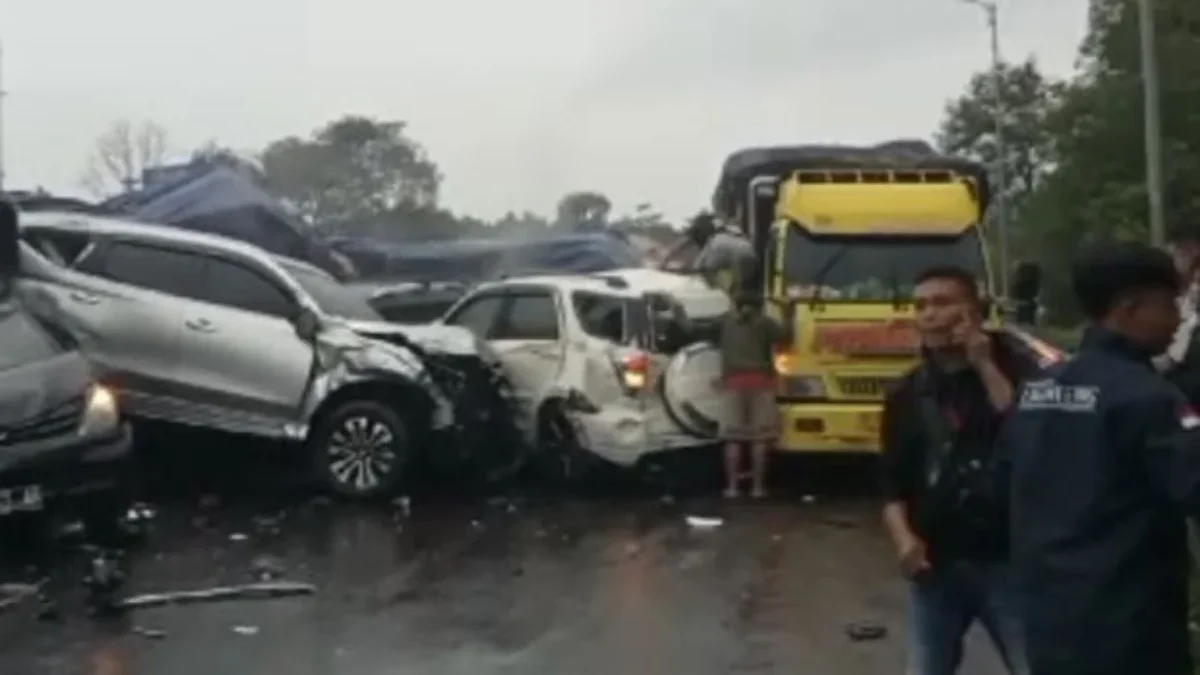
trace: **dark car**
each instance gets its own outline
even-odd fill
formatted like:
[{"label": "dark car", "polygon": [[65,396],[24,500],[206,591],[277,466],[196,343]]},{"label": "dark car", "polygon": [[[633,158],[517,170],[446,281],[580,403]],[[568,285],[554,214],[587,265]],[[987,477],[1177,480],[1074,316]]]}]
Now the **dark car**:
[{"label": "dark car", "polygon": [[[93,379],[91,368],[67,332],[34,316],[19,298],[12,281],[15,258],[8,248],[0,258],[0,517],[64,509],[81,518],[92,535],[103,537],[105,531],[115,532],[128,508],[126,471],[131,452],[131,433],[122,420],[114,393]],[[0,203],[0,248],[15,247],[15,219],[10,206]]]}]

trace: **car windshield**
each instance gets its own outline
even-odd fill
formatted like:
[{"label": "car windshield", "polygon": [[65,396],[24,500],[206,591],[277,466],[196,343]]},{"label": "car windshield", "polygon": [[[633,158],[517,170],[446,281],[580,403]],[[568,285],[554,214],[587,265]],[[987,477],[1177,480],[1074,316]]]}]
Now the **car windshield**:
[{"label": "car windshield", "polygon": [[383,321],[382,316],[370,305],[367,293],[364,289],[346,285],[322,273],[285,264],[285,268],[296,282],[310,295],[325,314],[354,320],[371,321]]},{"label": "car windshield", "polygon": [[935,236],[894,236],[876,237],[814,236],[796,228],[790,228],[786,236],[783,271],[785,292],[791,297],[808,298],[819,292],[821,299],[832,301],[880,302],[912,297],[914,278],[925,269],[938,265],[955,265],[974,273],[982,288],[988,288],[986,270],[979,233],[973,229],[957,237]]},{"label": "car windshield", "polygon": [[47,360],[64,352],[64,347],[60,344],[38,324],[36,320],[13,304],[0,304],[0,372],[23,365]]}]

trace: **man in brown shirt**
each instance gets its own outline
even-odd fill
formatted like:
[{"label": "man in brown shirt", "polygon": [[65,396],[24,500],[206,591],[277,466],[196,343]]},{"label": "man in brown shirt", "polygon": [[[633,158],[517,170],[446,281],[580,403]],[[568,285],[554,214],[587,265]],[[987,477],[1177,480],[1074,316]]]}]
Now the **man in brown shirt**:
[{"label": "man in brown shirt", "polygon": [[759,498],[766,496],[766,478],[769,449],[778,432],[774,354],[775,345],[786,342],[790,337],[785,328],[763,313],[761,295],[743,290],[735,299],[734,309],[723,320],[720,331],[719,344],[722,360],[722,381],[725,402],[722,406],[721,437],[726,444],[725,457],[726,497],[734,498],[739,495],[743,444],[751,445],[752,467],[752,497]]}]

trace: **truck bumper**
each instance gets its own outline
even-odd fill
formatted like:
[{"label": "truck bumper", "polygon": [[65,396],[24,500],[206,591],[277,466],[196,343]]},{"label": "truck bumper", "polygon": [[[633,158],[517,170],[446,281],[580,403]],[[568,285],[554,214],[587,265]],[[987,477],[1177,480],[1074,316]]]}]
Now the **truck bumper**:
[{"label": "truck bumper", "polygon": [[781,401],[779,407],[781,428],[776,449],[784,452],[815,453],[873,454],[879,453],[879,431],[882,403],[785,402]]}]

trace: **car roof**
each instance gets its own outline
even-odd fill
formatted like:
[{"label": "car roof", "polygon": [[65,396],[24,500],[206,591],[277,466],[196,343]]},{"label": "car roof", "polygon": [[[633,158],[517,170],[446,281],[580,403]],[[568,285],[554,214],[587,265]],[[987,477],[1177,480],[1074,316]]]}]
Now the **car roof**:
[{"label": "car roof", "polygon": [[652,268],[628,268],[584,275],[572,274],[523,276],[483,283],[475,287],[476,291],[533,285],[549,286],[576,291],[589,291],[621,296],[636,297],[646,292],[715,292],[700,279]]},{"label": "car roof", "polygon": [[199,248],[222,249],[252,257],[272,257],[260,248],[237,239],[170,226],[143,222],[124,218],[67,212],[46,211],[21,213],[21,227],[31,226],[78,232],[101,236],[118,237],[126,236],[135,238],[185,244]]}]

